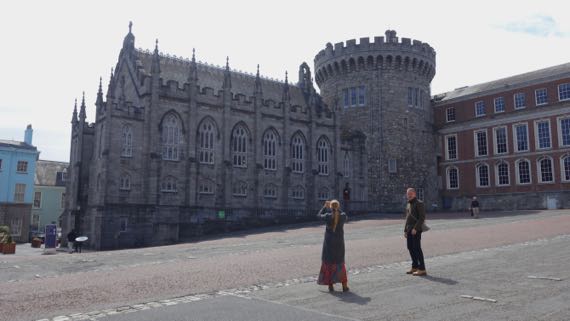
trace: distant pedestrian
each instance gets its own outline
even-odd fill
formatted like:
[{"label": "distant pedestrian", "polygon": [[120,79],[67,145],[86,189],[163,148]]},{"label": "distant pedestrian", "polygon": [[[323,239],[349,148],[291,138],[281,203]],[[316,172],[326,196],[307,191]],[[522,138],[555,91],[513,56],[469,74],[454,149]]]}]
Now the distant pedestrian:
[{"label": "distant pedestrian", "polygon": [[421,241],[422,227],[425,221],[425,208],[424,203],[418,200],[416,196],[416,192],[414,188],[408,188],[406,194],[408,201],[406,207],[406,219],[404,231],[404,235],[407,240],[407,245],[412,261],[412,266],[410,270],[405,273],[416,276],[423,276],[427,275],[424,260],[423,252],[421,246]]},{"label": "distant pedestrian", "polygon": [[349,183],[347,182],[343,191],[343,204],[344,208],[348,213],[351,194],[351,190],[349,186]]},{"label": "distant pedestrian", "polygon": [[[344,226],[347,220],[347,216],[340,208],[340,203],[336,200],[326,201],[323,207],[318,214],[318,217],[326,221],[326,226],[325,234],[322,251],[322,263],[318,279],[318,285],[328,285],[329,292],[334,292],[334,283],[342,283],[343,292],[349,291],[345,261]],[[331,211],[326,214],[329,208]]]},{"label": "distant pedestrian", "polygon": [[77,234],[73,228],[67,235],[68,247],[68,253],[73,253],[75,239],[77,236]]},{"label": "distant pedestrian", "polygon": [[[75,238],[74,244],[75,248],[75,252],[80,253],[82,253],[82,246],[84,242],[85,237],[79,236]],[[79,235],[81,234],[76,234]]]},{"label": "distant pedestrian", "polygon": [[476,196],[473,196],[471,204],[471,216],[472,216],[476,219],[480,218],[479,217],[480,206],[479,201],[478,201]]}]

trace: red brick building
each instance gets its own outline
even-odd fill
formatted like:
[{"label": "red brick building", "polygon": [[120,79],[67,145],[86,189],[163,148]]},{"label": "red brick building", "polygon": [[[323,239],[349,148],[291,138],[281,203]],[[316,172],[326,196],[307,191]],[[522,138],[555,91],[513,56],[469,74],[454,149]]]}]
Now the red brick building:
[{"label": "red brick building", "polygon": [[471,196],[478,195],[483,209],[513,209],[570,208],[570,63],[569,63],[477,85],[464,87],[433,97],[435,124],[439,134],[438,169],[443,200],[443,208],[457,210],[469,207]]}]

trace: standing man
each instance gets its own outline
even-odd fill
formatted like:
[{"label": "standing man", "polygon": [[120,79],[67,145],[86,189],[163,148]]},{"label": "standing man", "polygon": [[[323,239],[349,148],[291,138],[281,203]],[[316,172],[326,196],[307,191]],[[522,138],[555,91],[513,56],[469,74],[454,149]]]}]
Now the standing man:
[{"label": "standing man", "polygon": [[475,219],[478,219],[479,217],[479,203],[476,196],[473,196],[471,204],[471,212]]},{"label": "standing man", "polygon": [[74,244],[75,242],[75,238],[78,236],[73,228],[67,235],[68,247],[68,253],[73,253]]},{"label": "standing man", "polygon": [[427,275],[421,243],[422,226],[425,220],[425,208],[423,203],[416,198],[416,192],[414,188],[408,188],[406,194],[408,201],[406,207],[406,219],[404,231],[404,235],[407,240],[407,245],[412,261],[412,268],[406,273],[416,276],[423,276]]}]

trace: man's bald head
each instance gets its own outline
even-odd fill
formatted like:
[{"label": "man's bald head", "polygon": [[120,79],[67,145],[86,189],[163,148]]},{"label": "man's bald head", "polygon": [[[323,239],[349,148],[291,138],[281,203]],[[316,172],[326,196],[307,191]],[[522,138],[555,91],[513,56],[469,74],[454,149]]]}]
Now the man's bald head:
[{"label": "man's bald head", "polygon": [[413,199],[416,197],[416,192],[414,188],[408,188],[406,192],[407,198],[408,200],[412,200]]}]

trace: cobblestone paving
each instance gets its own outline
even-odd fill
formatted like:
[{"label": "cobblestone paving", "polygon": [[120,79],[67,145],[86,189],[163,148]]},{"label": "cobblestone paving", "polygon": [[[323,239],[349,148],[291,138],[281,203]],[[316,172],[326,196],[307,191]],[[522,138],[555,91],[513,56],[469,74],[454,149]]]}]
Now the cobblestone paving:
[{"label": "cobblestone paving", "polygon": [[[85,311],[116,311],[118,306],[128,312],[148,306],[149,302],[161,302],[165,300],[192,300],[198,296],[240,295],[270,289],[312,283],[319,266],[323,227],[319,225],[308,225],[278,230],[266,230],[248,234],[232,234],[227,237],[171,246],[118,251],[75,254],[60,254],[52,256],[0,256],[0,310],[7,312],[0,315],[0,320],[34,320],[59,316],[70,318],[84,317]],[[538,212],[488,214],[485,219],[473,220],[462,217],[430,217],[431,230],[425,237],[424,247],[428,260],[444,260],[447,255],[470,255],[465,253],[564,235],[570,230],[570,211],[544,211]],[[351,222],[346,228],[347,258],[350,273],[354,276],[402,267],[408,255],[405,249],[400,218],[371,216],[366,219]]]}]

